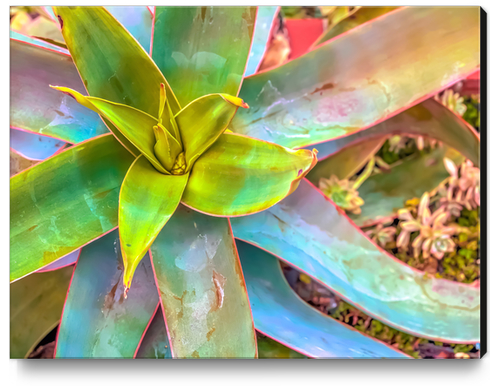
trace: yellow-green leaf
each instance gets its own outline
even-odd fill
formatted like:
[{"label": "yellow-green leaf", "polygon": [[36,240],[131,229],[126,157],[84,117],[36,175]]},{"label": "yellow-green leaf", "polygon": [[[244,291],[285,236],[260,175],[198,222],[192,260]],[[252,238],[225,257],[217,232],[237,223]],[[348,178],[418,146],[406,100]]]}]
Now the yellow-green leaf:
[{"label": "yellow-green leaf", "polygon": [[54,7],[54,11],[58,18],[64,39],[84,83],[90,95],[119,103],[123,103],[144,111],[149,114],[156,117],[158,113],[159,101],[159,85],[164,82],[166,89],[167,97],[174,113],[180,111],[180,106],[164,76],[136,39],[103,7],[95,7]]},{"label": "yellow-green leaf", "polygon": [[278,145],[235,134],[224,133],[218,139],[195,163],[182,199],[185,204],[201,212],[219,216],[239,216],[253,213],[266,209],[275,204],[294,191],[300,181],[316,163],[316,152],[302,149],[293,151]]},{"label": "yellow-green leaf", "polygon": [[180,131],[185,152],[187,167],[189,171],[196,159],[208,149],[226,129],[233,117],[239,107],[249,108],[240,98],[225,94],[210,94],[197,99],[185,106],[175,118]]},{"label": "yellow-green leaf", "polygon": [[140,155],[133,163],[127,173],[121,188],[119,203],[119,228],[123,260],[125,269],[124,282],[126,289],[130,287],[132,278],[137,266],[160,231],[172,215],[179,203],[188,179],[188,174],[182,175],[165,175],[155,170],[147,159]]},{"label": "yellow-green leaf", "polygon": [[52,87],[74,98],[80,104],[98,113],[109,121],[114,125],[118,132],[113,132],[118,139],[121,134],[131,142],[140,152],[144,154],[154,167],[162,173],[169,173],[162,166],[154,153],[154,148],[156,141],[153,128],[158,123],[157,119],[142,111],[129,106],[109,101],[94,97],[86,97],[74,90],[65,87],[53,86]]}]

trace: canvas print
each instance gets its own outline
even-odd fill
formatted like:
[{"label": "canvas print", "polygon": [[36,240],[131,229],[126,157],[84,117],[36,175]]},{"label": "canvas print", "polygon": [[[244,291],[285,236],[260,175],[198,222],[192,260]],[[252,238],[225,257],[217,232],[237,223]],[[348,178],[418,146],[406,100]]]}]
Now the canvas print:
[{"label": "canvas print", "polygon": [[481,324],[480,288],[486,256],[480,254],[480,37],[484,13],[479,7],[265,6],[215,7],[140,6],[30,6],[10,7],[10,358],[367,358],[429,358],[468,359],[481,357],[486,351]]}]

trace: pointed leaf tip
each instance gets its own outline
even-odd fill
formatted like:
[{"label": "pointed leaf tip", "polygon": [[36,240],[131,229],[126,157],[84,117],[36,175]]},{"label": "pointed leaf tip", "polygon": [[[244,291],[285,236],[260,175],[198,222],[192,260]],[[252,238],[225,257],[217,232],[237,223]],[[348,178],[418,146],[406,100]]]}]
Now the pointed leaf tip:
[{"label": "pointed leaf tip", "polygon": [[230,103],[235,106],[241,107],[247,109],[249,108],[249,105],[246,103],[240,98],[227,94],[220,94],[223,98],[226,101]]}]

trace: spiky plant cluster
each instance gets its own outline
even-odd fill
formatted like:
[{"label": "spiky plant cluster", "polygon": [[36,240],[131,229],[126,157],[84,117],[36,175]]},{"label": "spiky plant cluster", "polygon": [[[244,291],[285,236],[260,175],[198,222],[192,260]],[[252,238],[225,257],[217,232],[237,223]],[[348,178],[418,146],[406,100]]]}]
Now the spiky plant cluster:
[{"label": "spiky plant cluster", "polygon": [[364,203],[363,199],[359,197],[358,189],[367,178],[374,172],[376,164],[380,168],[389,168],[389,166],[381,160],[377,162],[377,157],[373,157],[354,181],[347,179],[340,180],[336,175],[333,175],[329,178],[320,178],[319,183],[319,189],[338,206],[342,209],[353,214],[361,214],[361,207]]},{"label": "spiky plant cluster", "polygon": [[463,116],[467,108],[464,102],[464,97],[460,96],[459,94],[455,92],[451,89],[446,89],[442,93],[435,96],[434,98],[448,108],[458,115]]},{"label": "spiky plant cluster", "polygon": [[[412,214],[411,211],[405,208],[398,211],[399,224],[401,231],[396,240],[396,245],[400,250],[405,250],[411,245],[415,257],[418,257],[422,251],[424,259],[432,256],[440,260],[444,257],[445,253],[452,252],[455,248],[455,244],[451,237],[459,232],[459,227],[456,225],[448,225],[447,223],[451,216],[442,206],[433,213],[429,210],[430,194],[425,192],[418,207],[416,219]],[[410,244],[410,234],[417,232],[419,233]]]}]

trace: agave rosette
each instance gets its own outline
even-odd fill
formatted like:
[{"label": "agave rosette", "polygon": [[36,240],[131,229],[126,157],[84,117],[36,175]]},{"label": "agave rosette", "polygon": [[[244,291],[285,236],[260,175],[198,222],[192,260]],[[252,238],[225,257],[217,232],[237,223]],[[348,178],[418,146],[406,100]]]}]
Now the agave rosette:
[{"label": "agave rosette", "polygon": [[[253,357],[257,355],[254,327],[291,348],[311,357],[403,357],[402,353],[309,309],[283,282],[275,258],[251,246],[235,246],[234,236],[255,245],[298,267],[374,317],[415,335],[456,342],[478,341],[479,288],[433,279],[425,282],[422,273],[408,268],[377,248],[337,207],[302,179],[317,162],[313,147],[337,169],[336,176],[351,175],[373,150],[355,151],[364,140],[374,149],[387,134],[408,132],[442,139],[465,155],[473,158],[480,138],[459,118],[437,102],[424,100],[479,68],[477,10],[402,8],[360,18],[358,29],[349,24],[342,35],[319,37],[322,44],[287,64],[243,79],[244,69],[253,74],[258,67],[277,7],[192,7],[184,8],[158,7],[55,7],[52,17],[60,25],[64,40],[56,45],[22,35],[12,35],[12,97],[11,130],[54,140],[62,151],[11,178],[11,279],[17,304],[23,304],[27,288],[45,283],[42,291],[53,292],[53,281],[63,282],[70,275],[73,253],[77,262],[71,282],[59,286],[60,294],[70,285],[64,304],[49,312],[44,332],[57,323],[63,306],[56,357],[132,357],[144,354],[179,357]],[[15,333],[16,355],[24,356],[42,334],[41,326],[27,338]],[[401,49],[400,41],[419,46],[420,59],[407,67],[414,52]],[[363,40],[377,42],[352,51],[349,46]],[[403,79],[408,70],[417,74],[408,85]],[[404,298],[399,307],[391,307],[393,300]],[[341,342],[349,342],[347,351],[338,349]],[[370,177],[361,187],[370,188]],[[317,344],[306,344],[305,336]],[[461,32],[459,25],[471,26]],[[17,141],[27,149],[27,141]]]}]

